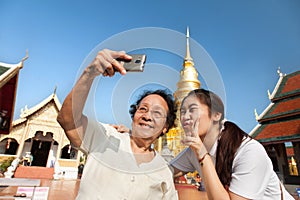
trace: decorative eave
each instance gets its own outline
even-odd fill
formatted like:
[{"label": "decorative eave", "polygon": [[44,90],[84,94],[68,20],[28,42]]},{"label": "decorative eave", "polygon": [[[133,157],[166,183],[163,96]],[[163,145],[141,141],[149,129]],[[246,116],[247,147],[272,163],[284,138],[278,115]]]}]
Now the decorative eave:
[{"label": "decorative eave", "polygon": [[284,142],[298,142],[300,141],[300,137],[298,136],[293,137],[285,136],[281,136],[283,137],[274,138],[270,138],[258,140],[258,141],[264,145],[275,144],[281,143]]},{"label": "decorative eave", "polygon": [[278,73],[280,77],[276,86],[274,90],[270,96],[271,101],[274,102],[279,101],[279,100],[288,98],[300,95],[300,70],[293,73],[286,75],[287,74],[282,74],[279,70]]},{"label": "decorative eave", "polygon": [[251,137],[255,137],[253,136],[261,126],[261,124],[257,124],[250,132],[249,134]]},{"label": "decorative eave", "polygon": [[1,75],[0,76],[0,88],[1,88],[10,80],[17,75],[19,71],[23,66],[22,62],[21,62],[17,64],[13,64],[1,63],[0,61],[0,66],[6,68],[8,68],[8,70]]},{"label": "decorative eave", "polygon": [[12,122],[12,126],[16,126],[23,123],[24,122],[28,121],[27,120],[26,118],[21,118],[17,119]]},{"label": "decorative eave", "polygon": [[259,123],[260,121],[265,115],[272,107],[272,106],[275,104],[271,102],[265,109],[257,118],[258,119],[256,119]]},{"label": "decorative eave", "polygon": [[21,68],[23,68],[23,64],[24,62],[28,57],[28,52],[26,52],[26,55],[19,63],[15,64],[11,64],[0,62],[0,66],[3,67],[8,68],[8,70],[4,72],[4,73],[0,75],[0,88],[1,88],[18,73]]},{"label": "decorative eave", "polygon": [[280,66],[277,71],[277,72],[279,76],[279,78],[276,85],[275,84],[275,88],[273,90],[272,94],[269,95],[269,98],[272,102],[272,100],[278,91],[279,86],[281,85],[283,78],[286,74],[281,73],[280,68]]}]

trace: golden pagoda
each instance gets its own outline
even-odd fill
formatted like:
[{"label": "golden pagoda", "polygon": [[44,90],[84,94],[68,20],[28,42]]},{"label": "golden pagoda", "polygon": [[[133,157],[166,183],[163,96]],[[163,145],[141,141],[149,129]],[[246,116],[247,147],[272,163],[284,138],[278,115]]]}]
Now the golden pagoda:
[{"label": "golden pagoda", "polygon": [[186,39],[186,55],[184,59],[182,71],[181,69],[180,74],[180,78],[177,84],[177,89],[174,93],[175,102],[177,110],[175,123],[173,128],[171,128],[165,136],[160,138],[157,145],[157,149],[160,153],[164,149],[167,144],[168,148],[175,156],[181,151],[185,148],[180,141],[183,136],[183,131],[180,122],[180,109],[181,103],[183,99],[190,91],[195,89],[199,89],[201,84],[198,78],[198,73],[195,67],[194,68],[194,63],[192,58],[190,54],[189,37],[189,28],[187,28]]}]

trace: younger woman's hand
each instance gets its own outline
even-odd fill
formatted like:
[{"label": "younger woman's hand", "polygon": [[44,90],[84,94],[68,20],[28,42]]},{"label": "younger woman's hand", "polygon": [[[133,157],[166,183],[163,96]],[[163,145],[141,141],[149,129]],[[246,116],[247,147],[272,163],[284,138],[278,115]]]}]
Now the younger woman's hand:
[{"label": "younger woman's hand", "polygon": [[192,126],[188,129],[186,129],[185,134],[185,136],[181,142],[185,145],[190,147],[194,152],[198,158],[199,159],[203,158],[203,157],[207,152],[206,148],[199,136],[198,131],[199,120],[196,120],[196,121],[193,126]]}]

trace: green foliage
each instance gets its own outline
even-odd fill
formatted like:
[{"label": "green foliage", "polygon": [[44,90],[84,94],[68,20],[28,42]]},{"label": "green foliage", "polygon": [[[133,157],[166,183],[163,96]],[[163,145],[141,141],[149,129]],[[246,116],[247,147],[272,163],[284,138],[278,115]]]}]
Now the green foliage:
[{"label": "green foliage", "polygon": [[0,163],[0,172],[4,173],[11,164],[12,162],[15,158],[14,157],[10,157],[4,160]]},{"label": "green foliage", "polygon": [[86,159],[86,154],[84,154],[80,156],[80,163],[85,163]]}]

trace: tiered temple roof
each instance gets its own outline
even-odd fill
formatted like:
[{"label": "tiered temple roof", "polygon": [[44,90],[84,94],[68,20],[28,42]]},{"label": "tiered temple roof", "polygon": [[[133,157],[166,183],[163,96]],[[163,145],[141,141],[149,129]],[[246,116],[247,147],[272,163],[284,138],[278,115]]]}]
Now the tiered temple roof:
[{"label": "tiered temple roof", "polygon": [[271,102],[267,108],[263,112],[260,116],[257,116],[257,121],[260,123],[251,131],[250,135],[262,143],[267,144],[271,143],[288,142],[300,141],[300,71],[295,72],[287,75],[283,74],[278,70],[279,79],[272,94],[268,94]]}]

